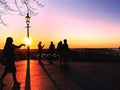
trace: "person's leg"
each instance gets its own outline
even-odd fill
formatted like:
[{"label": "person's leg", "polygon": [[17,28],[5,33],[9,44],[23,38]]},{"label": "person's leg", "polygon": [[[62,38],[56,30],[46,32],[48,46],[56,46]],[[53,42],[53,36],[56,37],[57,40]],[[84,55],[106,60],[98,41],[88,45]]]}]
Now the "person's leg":
[{"label": "person's leg", "polygon": [[17,81],[16,76],[16,72],[13,72],[12,74],[14,82],[14,86],[16,84],[21,84]]},{"label": "person's leg", "polygon": [[62,66],[62,59],[61,55],[59,59],[60,61],[60,66]]},{"label": "person's leg", "polygon": [[60,63],[62,67],[63,65],[63,54],[60,54]]},{"label": "person's leg", "polygon": [[63,66],[65,66],[65,56],[63,59]]},{"label": "person's leg", "polygon": [[38,61],[40,64],[41,60],[41,56],[39,51]]},{"label": "person's leg", "polygon": [[53,53],[51,53],[50,56],[50,63],[53,64]]},{"label": "person's leg", "polygon": [[60,57],[60,66],[62,66],[62,59]]},{"label": "person's leg", "polygon": [[42,53],[40,53],[40,61],[42,58]]},{"label": "person's leg", "polygon": [[16,79],[16,73],[12,73],[12,75],[14,82],[18,81]]},{"label": "person's leg", "polygon": [[39,60],[41,60],[41,52],[39,52]]},{"label": "person's leg", "polygon": [[69,61],[67,57],[66,62],[66,66],[69,67]]},{"label": "person's leg", "polygon": [[0,83],[1,85],[5,85],[3,82],[3,80],[5,77],[7,73],[8,72],[4,72],[1,77],[0,79]]}]

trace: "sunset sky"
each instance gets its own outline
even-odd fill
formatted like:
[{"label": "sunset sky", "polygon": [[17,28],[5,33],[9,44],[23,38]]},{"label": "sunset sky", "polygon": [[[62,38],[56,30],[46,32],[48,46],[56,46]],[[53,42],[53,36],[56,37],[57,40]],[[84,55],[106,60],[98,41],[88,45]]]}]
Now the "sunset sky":
[{"label": "sunset sky", "polygon": [[[30,36],[32,40],[32,42],[30,48],[34,49],[37,48],[38,42],[42,40],[42,44],[45,44],[45,48],[49,47],[51,41],[53,41],[55,45],[57,48],[57,44],[60,40],[67,39],[70,48],[118,48],[120,45],[120,0],[41,0],[41,3],[45,5],[44,7],[40,8],[39,9],[39,14],[35,16],[31,16],[31,20],[30,25],[31,26],[30,31]],[[11,13],[13,14],[4,15],[3,18],[4,22],[9,26],[5,26],[1,24],[0,25],[0,49],[2,49],[3,48],[5,43],[6,37],[11,36],[14,40],[14,44],[18,45],[22,43],[24,43],[24,39],[27,35],[26,34],[26,29],[25,16],[21,16],[17,13]],[[26,48],[25,46],[23,49]]]}]

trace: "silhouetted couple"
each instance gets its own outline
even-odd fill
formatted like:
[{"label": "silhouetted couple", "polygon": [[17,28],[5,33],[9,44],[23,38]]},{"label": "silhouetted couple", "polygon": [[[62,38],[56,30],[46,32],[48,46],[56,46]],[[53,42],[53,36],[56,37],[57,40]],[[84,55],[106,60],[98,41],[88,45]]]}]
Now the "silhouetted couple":
[{"label": "silhouetted couple", "polygon": [[60,57],[60,66],[69,67],[69,48],[67,43],[67,39],[64,39],[64,43],[62,45],[62,41],[59,42],[57,46],[57,51]]},{"label": "silhouetted couple", "polygon": [[16,73],[15,60],[16,60],[14,50],[17,48],[21,48],[19,47],[25,46],[25,44],[21,44],[18,46],[17,46],[13,44],[11,43],[13,43],[13,39],[10,37],[9,36],[6,40],[6,42],[2,53],[6,59],[7,61],[5,69],[0,79],[0,85],[4,85],[2,86],[6,85],[3,83],[3,80],[7,73],[12,73],[12,76],[14,81],[14,85],[18,85],[21,84],[17,81],[16,77]]}]

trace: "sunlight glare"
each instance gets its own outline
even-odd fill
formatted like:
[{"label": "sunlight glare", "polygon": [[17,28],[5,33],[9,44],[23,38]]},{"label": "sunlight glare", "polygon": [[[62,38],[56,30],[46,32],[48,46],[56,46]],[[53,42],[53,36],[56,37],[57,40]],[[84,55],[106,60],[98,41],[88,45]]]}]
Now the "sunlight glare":
[{"label": "sunlight glare", "polygon": [[25,38],[25,41],[26,45],[31,45],[31,38]]}]

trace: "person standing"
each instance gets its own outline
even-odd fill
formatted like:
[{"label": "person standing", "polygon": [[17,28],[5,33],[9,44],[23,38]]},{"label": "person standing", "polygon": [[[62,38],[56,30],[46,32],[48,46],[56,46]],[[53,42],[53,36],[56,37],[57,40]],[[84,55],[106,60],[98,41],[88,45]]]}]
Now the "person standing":
[{"label": "person standing", "polygon": [[51,40],[51,43],[49,47],[50,57],[50,63],[53,63],[53,55],[55,51],[55,46]]},{"label": "person standing", "polygon": [[68,58],[69,52],[69,48],[67,43],[67,39],[64,39],[64,42],[62,46],[63,58],[63,63],[64,67],[69,67],[69,62]]},{"label": "person standing", "polygon": [[57,46],[57,52],[59,56],[59,61],[61,67],[63,63],[62,54],[63,56],[62,47],[62,41],[59,41],[58,45]]},{"label": "person standing", "polygon": [[44,46],[44,44],[43,46],[41,40],[38,45],[38,49],[39,57],[39,63],[40,63],[43,50]]},{"label": "person standing", "polygon": [[19,47],[25,46],[25,44],[21,44],[18,46],[17,46],[13,44],[12,45],[13,41],[12,37],[7,37],[5,45],[2,53],[6,59],[7,61],[5,69],[0,79],[0,83],[1,85],[5,85],[3,82],[3,80],[5,77],[7,73],[12,73],[13,81],[14,79],[14,85],[16,85],[21,84],[17,81],[16,77],[16,73],[15,60],[16,60],[14,51],[15,51],[16,48],[21,48]]}]

